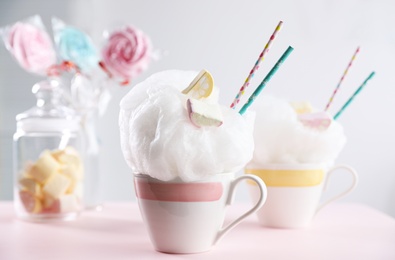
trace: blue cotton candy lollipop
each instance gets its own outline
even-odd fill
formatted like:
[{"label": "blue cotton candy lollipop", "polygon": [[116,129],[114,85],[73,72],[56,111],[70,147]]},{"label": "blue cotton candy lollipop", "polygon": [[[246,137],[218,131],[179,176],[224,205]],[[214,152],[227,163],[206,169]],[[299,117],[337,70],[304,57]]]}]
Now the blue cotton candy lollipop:
[{"label": "blue cotton candy lollipop", "polygon": [[70,26],[66,26],[59,30],[55,37],[55,41],[57,45],[59,54],[62,59],[68,61],[72,62],[79,67],[80,70],[87,72],[96,67],[99,61],[98,53],[89,36],[83,32]]}]

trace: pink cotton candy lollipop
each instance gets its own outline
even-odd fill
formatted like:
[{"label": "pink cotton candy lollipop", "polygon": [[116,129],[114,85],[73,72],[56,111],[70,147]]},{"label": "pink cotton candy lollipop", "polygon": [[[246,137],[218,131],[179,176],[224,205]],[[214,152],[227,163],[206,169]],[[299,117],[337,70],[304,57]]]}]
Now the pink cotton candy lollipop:
[{"label": "pink cotton candy lollipop", "polygon": [[22,22],[18,22],[9,28],[7,37],[5,41],[7,47],[12,54],[21,66],[28,71],[41,75],[45,75],[50,66],[54,65],[56,62],[56,54],[50,38],[45,30],[31,24]]},{"label": "pink cotton candy lollipop", "polygon": [[102,51],[102,62],[100,63],[101,67],[107,71],[110,76],[114,76],[120,78],[125,81],[126,84],[131,79],[135,77],[148,67],[151,57],[151,43],[147,35],[145,35],[142,31],[130,26],[123,27],[125,28],[114,31],[109,37],[105,46]]}]

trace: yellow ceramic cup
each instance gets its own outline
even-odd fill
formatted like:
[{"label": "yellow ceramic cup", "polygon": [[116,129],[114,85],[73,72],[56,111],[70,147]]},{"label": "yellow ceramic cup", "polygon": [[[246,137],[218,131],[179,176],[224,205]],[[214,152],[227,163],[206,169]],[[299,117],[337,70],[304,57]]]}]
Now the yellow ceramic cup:
[{"label": "yellow ceramic cup", "polygon": [[[345,165],[339,165],[327,170],[323,165],[313,164],[270,164],[255,168],[246,168],[244,173],[255,175],[261,178],[265,183],[267,187],[268,195],[266,203],[257,213],[260,224],[267,227],[284,228],[299,228],[308,226],[316,213],[324,206],[331,202],[340,198],[351,192],[357,186],[358,178],[356,171],[350,167]],[[321,196],[331,174],[338,169],[344,169],[352,175],[353,180],[349,188],[343,192],[323,203],[319,204]],[[251,181],[248,184],[251,197],[254,201],[258,197],[259,191]]]}]

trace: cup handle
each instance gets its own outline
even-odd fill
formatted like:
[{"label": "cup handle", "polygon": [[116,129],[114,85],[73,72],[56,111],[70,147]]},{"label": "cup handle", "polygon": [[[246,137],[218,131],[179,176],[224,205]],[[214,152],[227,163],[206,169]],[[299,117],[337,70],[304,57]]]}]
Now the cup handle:
[{"label": "cup handle", "polygon": [[267,196],[267,190],[266,186],[263,181],[258,177],[253,175],[247,174],[243,174],[245,175],[240,176],[232,181],[229,191],[228,196],[226,203],[226,205],[230,205],[233,203],[234,199],[235,189],[236,187],[242,180],[249,179],[255,182],[258,186],[260,190],[260,196],[258,201],[255,205],[255,206],[239,217],[231,223],[226,227],[219,230],[216,240],[214,244],[216,244],[226,233],[232,229],[237,225],[244,219],[250,215],[254,213],[262,207],[266,200]]},{"label": "cup handle", "polygon": [[350,187],[343,192],[337,195],[318,206],[316,213],[322,209],[324,207],[330,203],[343,197],[349,193],[353,190],[354,190],[358,182],[358,177],[357,173],[352,167],[345,165],[339,165],[332,168],[328,171],[326,179],[324,185],[324,191],[326,191],[328,187],[329,181],[329,179],[334,171],[338,169],[344,169],[348,171],[353,177],[353,181]]}]

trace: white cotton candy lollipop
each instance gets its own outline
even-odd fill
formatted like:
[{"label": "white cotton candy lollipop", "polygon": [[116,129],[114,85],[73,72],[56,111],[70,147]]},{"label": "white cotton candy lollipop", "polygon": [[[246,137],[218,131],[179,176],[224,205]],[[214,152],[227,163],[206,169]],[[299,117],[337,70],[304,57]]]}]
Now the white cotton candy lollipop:
[{"label": "white cotton candy lollipop", "polygon": [[[165,181],[177,178],[187,181],[199,180],[212,175],[228,172],[235,172],[244,167],[247,162],[251,160],[253,151],[253,117],[250,113],[242,116],[232,109],[225,107],[221,107],[223,118],[223,123],[220,127],[212,126],[198,128],[190,121],[186,105],[188,97],[180,92],[190,84],[198,73],[191,71],[164,71],[153,75],[133,88],[122,100],[119,121],[122,149],[125,159],[134,173],[148,174],[152,177]],[[208,103],[217,103],[218,91],[215,87],[213,93],[204,101]]]},{"label": "white cotton candy lollipop", "polygon": [[250,163],[251,166],[257,167],[263,164],[286,164],[290,163],[325,164],[332,164],[344,146],[346,141],[342,126],[337,122],[332,120],[328,127],[323,129],[311,127],[300,119],[295,110],[287,101],[268,96],[263,96],[254,103],[254,109],[257,111],[254,129],[255,150],[253,159]]}]

